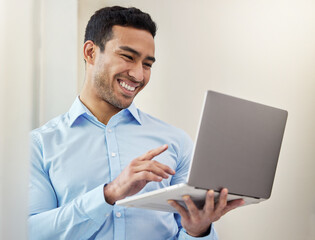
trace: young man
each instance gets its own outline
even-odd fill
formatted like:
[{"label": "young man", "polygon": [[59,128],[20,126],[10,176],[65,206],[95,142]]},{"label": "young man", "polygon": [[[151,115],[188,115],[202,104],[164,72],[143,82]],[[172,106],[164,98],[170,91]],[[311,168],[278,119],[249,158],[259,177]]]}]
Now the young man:
[{"label": "young man", "polygon": [[32,145],[30,189],[30,239],[133,239],[217,239],[212,223],[229,211],[243,204],[242,199],[226,203],[227,189],[223,189],[218,203],[214,205],[214,193],[210,190],[207,195],[205,207],[199,211],[188,196],[183,197],[188,209],[188,211],[172,200],[170,204],[178,210],[179,214],[119,207],[115,205],[116,201],[135,194],[149,191],[185,181],[192,152],[192,141],[183,131],[169,125],[137,109],[133,103],[133,99],[149,82],[151,67],[154,62],[154,39],[156,27],[149,15],[135,8],[110,7],[101,9],[92,16],[86,28],[84,48],[84,57],[86,64],[86,77],[83,89],[68,112],[52,120],[39,129],[33,130],[31,134]]}]

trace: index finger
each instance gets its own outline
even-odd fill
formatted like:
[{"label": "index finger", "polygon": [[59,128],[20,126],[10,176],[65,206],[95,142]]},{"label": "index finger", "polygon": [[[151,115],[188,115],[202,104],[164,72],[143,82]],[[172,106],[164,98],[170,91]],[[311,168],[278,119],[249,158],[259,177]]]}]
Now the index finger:
[{"label": "index finger", "polygon": [[163,145],[157,148],[151,150],[146,153],[140,157],[140,160],[151,160],[156,156],[157,156],[163,152],[168,148],[168,145],[166,144]]}]

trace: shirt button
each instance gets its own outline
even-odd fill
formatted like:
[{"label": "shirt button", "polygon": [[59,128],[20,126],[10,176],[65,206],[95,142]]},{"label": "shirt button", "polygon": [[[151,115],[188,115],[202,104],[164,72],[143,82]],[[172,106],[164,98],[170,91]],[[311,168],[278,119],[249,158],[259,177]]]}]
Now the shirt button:
[{"label": "shirt button", "polygon": [[110,129],[108,129],[108,132],[111,133],[113,131]]},{"label": "shirt button", "polygon": [[114,157],[116,156],[116,153],[112,152],[114,153],[111,153],[111,156]]},{"label": "shirt button", "polygon": [[121,213],[120,212],[116,212],[116,217],[119,218],[121,217]]}]

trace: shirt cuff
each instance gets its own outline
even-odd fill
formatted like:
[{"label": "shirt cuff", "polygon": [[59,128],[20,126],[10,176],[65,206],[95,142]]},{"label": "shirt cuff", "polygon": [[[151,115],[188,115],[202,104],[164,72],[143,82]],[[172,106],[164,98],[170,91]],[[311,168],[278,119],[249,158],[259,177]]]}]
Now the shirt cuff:
[{"label": "shirt cuff", "polygon": [[218,240],[218,238],[215,230],[213,226],[213,224],[211,224],[210,234],[206,236],[202,237],[193,237],[188,234],[184,228],[182,228],[179,234],[179,238],[177,239],[182,240],[198,240],[196,239],[205,240]]},{"label": "shirt cuff", "polygon": [[103,184],[85,194],[84,198],[82,202],[82,209],[85,209],[86,214],[94,221],[102,224],[110,215],[114,207],[106,202],[104,198],[104,192],[103,187],[104,189],[104,184]]}]

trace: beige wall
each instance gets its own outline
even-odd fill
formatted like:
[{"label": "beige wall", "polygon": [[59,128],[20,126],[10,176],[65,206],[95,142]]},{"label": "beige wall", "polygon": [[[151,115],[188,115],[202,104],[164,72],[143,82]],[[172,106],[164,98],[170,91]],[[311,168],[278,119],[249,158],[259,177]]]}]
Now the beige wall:
[{"label": "beige wall", "polygon": [[0,0],[0,108],[0,239],[6,240],[17,239],[22,240],[27,239],[27,224],[26,220],[27,214],[28,192],[28,133],[32,124],[32,90],[34,74],[33,35],[34,31],[33,27],[34,11],[35,8],[34,1],[28,0],[23,1],[13,0],[8,1]]},{"label": "beige wall", "polygon": [[40,0],[41,6],[40,34],[41,38],[39,47],[40,51],[40,66],[39,97],[39,125],[43,124],[54,117],[68,111],[78,92],[77,81],[77,27],[78,21],[77,0]]},{"label": "beige wall", "polygon": [[211,89],[286,109],[290,112],[271,199],[258,205],[241,208],[221,219],[216,225],[221,239],[275,240],[282,239],[293,240],[300,239],[311,240],[315,239],[315,193],[313,185],[315,181],[314,171],[315,167],[315,44],[315,2],[306,0],[265,0],[258,1],[242,0],[212,1],[172,0],[94,1],[80,0],[79,5],[79,28],[84,29],[89,15],[95,10],[106,5],[121,4],[125,6],[135,6],[149,12],[158,25],[158,32],[156,38],[156,55],[157,61],[154,65],[150,84],[138,97],[136,101],[138,107],[164,120],[184,129],[194,138],[205,90]]}]

